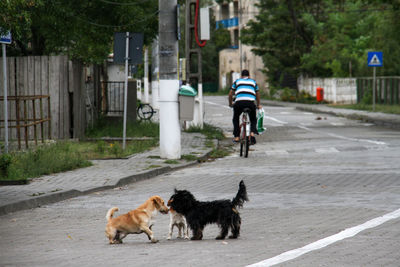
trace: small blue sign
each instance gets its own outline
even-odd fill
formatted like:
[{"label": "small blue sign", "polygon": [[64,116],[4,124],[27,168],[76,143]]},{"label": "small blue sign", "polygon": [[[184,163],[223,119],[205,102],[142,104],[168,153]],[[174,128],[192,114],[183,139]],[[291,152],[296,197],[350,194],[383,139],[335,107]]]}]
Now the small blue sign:
[{"label": "small blue sign", "polygon": [[5,35],[1,35],[0,38],[0,43],[11,44],[11,33],[9,32]]},{"label": "small blue sign", "polygon": [[371,67],[382,67],[383,65],[383,52],[368,52],[368,66]]}]

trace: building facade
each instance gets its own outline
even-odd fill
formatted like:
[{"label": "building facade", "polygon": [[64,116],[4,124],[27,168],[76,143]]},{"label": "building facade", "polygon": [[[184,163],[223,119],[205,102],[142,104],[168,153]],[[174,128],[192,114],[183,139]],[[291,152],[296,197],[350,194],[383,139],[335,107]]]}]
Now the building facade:
[{"label": "building facade", "polygon": [[261,57],[257,56],[251,51],[252,47],[247,45],[243,45],[240,40],[240,31],[245,27],[249,20],[254,19],[258,11],[255,4],[259,0],[236,0],[232,1],[226,1],[214,7],[214,12],[216,19],[216,27],[224,27],[230,32],[231,38],[231,47],[220,51],[219,56],[219,88],[222,89],[230,87],[233,81],[239,77],[242,69],[248,69],[252,78],[256,80],[261,90],[266,90],[267,84],[266,77],[262,71],[264,67]]}]

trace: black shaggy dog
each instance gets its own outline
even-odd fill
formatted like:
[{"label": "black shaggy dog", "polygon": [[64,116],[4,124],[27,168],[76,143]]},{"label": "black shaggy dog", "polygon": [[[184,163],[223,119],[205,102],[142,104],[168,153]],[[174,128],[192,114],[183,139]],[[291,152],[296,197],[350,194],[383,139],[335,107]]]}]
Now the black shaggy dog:
[{"label": "black shaggy dog", "polygon": [[228,238],[237,238],[240,233],[241,219],[237,208],[243,206],[244,201],[248,201],[246,186],[242,180],[239,185],[239,189],[237,194],[231,201],[227,199],[223,200],[207,201],[197,201],[193,195],[187,190],[175,190],[175,193],[171,197],[169,201],[171,207],[176,211],[184,215],[193,233],[192,240],[201,240],[203,236],[203,229],[208,224],[217,223],[221,230],[220,234],[215,239],[225,239],[230,227],[232,235]]}]

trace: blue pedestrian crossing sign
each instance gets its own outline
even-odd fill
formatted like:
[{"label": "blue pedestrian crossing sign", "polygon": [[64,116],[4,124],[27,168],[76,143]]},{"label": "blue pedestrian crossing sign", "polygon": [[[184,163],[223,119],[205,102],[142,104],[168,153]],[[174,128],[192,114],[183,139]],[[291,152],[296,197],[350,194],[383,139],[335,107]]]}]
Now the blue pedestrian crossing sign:
[{"label": "blue pedestrian crossing sign", "polygon": [[5,33],[7,34],[1,35],[0,36],[0,43],[11,44],[11,33],[9,32]]},{"label": "blue pedestrian crossing sign", "polygon": [[371,67],[379,67],[383,66],[383,52],[368,52],[368,66]]}]

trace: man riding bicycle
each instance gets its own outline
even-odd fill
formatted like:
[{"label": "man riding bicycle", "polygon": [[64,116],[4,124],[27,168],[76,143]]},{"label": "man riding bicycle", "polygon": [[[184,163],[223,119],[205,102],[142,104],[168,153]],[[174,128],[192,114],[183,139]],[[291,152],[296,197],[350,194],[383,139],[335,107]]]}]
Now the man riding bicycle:
[{"label": "man riding bicycle", "polygon": [[[233,123],[233,128],[234,142],[239,142],[239,118],[241,114],[245,108],[249,108],[251,110],[249,114],[250,118],[251,125],[250,129],[251,143],[254,144],[256,143],[255,134],[258,134],[256,124],[257,124],[256,113],[256,108],[261,109],[259,89],[256,81],[249,77],[249,71],[245,69],[241,73],[241,78],[237,79],[233,84],[229,93],[229,106],[233,108],[234,112],[232,121]],[[234,105],[233,102],[233,96],[235,96]],[[255,100],[257,104],[256,107]]]}]

